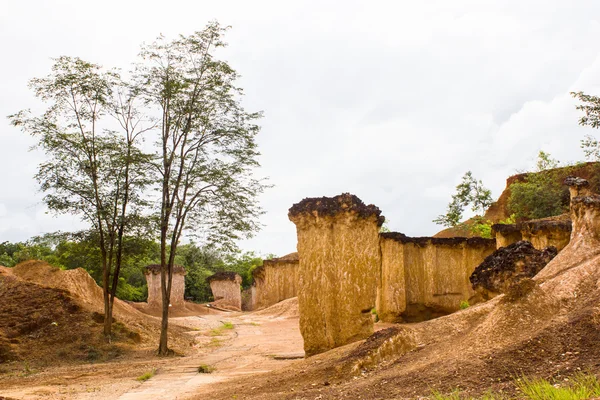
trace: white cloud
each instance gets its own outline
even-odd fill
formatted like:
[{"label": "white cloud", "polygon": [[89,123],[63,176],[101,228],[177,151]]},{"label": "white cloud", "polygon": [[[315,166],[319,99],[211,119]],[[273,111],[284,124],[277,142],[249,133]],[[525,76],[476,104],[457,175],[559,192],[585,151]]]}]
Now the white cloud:
[{"label": "white cloud", "polygon": [[[39,107],[25,86],[28,79],[48,73],[51,56],[77,55],[105,65],[128,66],[143,41],[150,41],[160,33],[172,36],[200,29],[213,18],[234,26],[227,37],[230,45],[222,54],[243,76],[240,83],[246,92],[245,103],[249,109],[266,111],[259,140],[264,174],[277,186],[262,196],[265,229],[256,238],[241,245],[248,249],[283,254],[295,248],[295,227],[287,219],[287,208],[304,197],[330,195],[350,191],[382,208],[392,228],[413,235],[433,234],[438,228],[430,221],[442,212],[462,174],[470,169],[499,195],[509,174],[529,167],[540,148],[565,161],[581,158],[578,141],[586,130],[577,126],[578,113],[568,92],[575,89],[600,94],[600,42],[594,39],[600,32],[600,4],[591,0],[577,2],[545,1],[385,1],[374,3],[358,1],[319,1],[291,2],[265,1],[192,2],[175,0],[166,8],[156,0],[141,2],[108,0],[101,3],[34,0],[10,3],[0,11],[0,36],[6,61],[1,66],[0,90],[7,95],[0,97],[0,117],[27,107]],[[0,214],[0,240],[23,240],[26,236],[56,229],[70,230],[77,222],[67,218],[50,218],[44,214],[32,175],[41,155],[26,152],[32,141],[4,123],[0,125],[0,203],[6,207],[6,215]]]}]

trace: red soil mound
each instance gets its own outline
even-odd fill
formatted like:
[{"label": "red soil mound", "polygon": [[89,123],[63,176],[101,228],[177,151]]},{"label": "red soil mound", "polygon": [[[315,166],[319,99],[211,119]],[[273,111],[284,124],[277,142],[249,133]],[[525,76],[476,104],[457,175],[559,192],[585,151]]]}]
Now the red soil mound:
[{"label": "red soil mound", "polygon": [[114,324],[114,336],[112,344],[108,344],[102,336],[102,316],[94,313],[84,307],[66,291],[42,286],[26,282],[14,275],[7,268],[0,271],[0,316],[0,364],[12,361],[23,360],[33,363],[31,365],[69,361],[89,361],[104,360],[116,357],[140,340],[140,335],[130,331],[120,323]]},{"label": "red soil mound", "polygon": [[[56,361],[81,360],[91,358],[107,359],[118,355],[124,351],[154,352],[157,345],[160,331],[160,320],[142,313],[126,302],[115,299],[113,315],[116,321],[113,327],[115,338],[109,346],[102,334],[104,307],[102,290],[85,270],[79,269],[63,271],[42,261],[28,261],[11,268],[0,267],[0,316],[0,353],[4,352],[8,358],[33,360],[44,363],[57,356]],[[184,328],[171,324],[169,329],[170,347],[180,353],[188,349],[193,339],[183,334]],[[63,356],[67,351],[69,356]]]}]

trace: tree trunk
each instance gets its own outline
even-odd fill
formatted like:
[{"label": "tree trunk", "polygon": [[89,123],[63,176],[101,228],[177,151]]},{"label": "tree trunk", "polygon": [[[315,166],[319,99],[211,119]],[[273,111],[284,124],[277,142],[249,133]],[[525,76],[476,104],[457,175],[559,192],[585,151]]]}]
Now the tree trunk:
[{"label": "tree trunk", "polygon": [[112,321],[112,309],[110,300],[109,295],[109,273],[108,266],[104,265],[103,272],[103,287],[104,309],[104,327],[103,332],[106,337],[110,338],[111,333]]}]

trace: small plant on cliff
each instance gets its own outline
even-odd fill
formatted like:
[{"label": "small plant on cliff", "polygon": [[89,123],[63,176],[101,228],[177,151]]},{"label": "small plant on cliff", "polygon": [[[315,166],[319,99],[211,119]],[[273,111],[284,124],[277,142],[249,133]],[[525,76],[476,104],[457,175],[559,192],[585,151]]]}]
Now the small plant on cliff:
[{"label": "small plant on cliff", "polygon": [[456,186],[456,193],[452,196],[452,200],[448,205],[446,214],[440,216],[433,221],[437,224],[449,227],[453,227],[458,225],[463,216],[463,212],[466,207],[470,205],[473,212],[483,214],[492,203],[491,191],[483,186],[482,181],[474,178],[471,171],[467,171],[464,175],[460,184]]},{"label": "small plant on cliff", "polygon": [[470,307],[470,305],[468,301],[469,300],[464,300],[460,302],[459,308],[462,310],[466,309]]},{"label": "small plant on cliff", "polygon": [[371,313],[373,317],[374,323],[379,322],[380,319],[379,318],[377,310],[374,307],[371,311]]}]

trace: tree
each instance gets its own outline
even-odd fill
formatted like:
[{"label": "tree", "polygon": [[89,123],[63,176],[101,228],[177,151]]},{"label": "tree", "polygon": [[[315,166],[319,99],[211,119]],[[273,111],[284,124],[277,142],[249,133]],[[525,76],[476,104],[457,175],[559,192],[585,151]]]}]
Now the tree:
[{"label": "tree", "polygon": [[[588,126],[596,129],[600,127],[600,97],[585,94],[582,92],[571,92],[571,95],[583,103],[576,106],[576,109],[584,112],[584,114],[579,120],[579,124],[583,126]],[[581,140],[581,146],[584,152],[586,159],[593,161],[600,161],[600,144],[594,136],[590,135],[585,135],[584,139]]]},{"label": "tree", "polygon": [[[44,200],[49,209],[58,214],[76,214],[90,224],[93,232],[97,234],[101,257],[105,314],[104,334],[110,339],[112,320],[112,310],[118,284],[123,250],[123,239],[126,231],[131,230],[139,221],[139,211],[143,203],[140,192],[147,184],[144,165],[148,158],[137,148],[140,137],[149,127],[142,128],[143,122],[135,106],[137,94],[126,85],[115,71],[105,71],[99,66],[80,59],[62,56],[55,60],[51,74],[44,78],[31,79],[30,85],[36,96],[50,105],[43,114],[35,116],[27,109],[9,117],[13,125],[17,126],[37,139],[37,146],[47,155],[47,160],[40,165],[36,178],[45,194]],[[105,119],[111,115],[113,123],[119,130],[112,130]]]},{"label": "tree", "polygon": [[255,123],[262,113],[247,113],[239,102],[243,90],[235,85],[238,75],[227,63],[214,58],[214,51],[225,46],[223,36],[226,30],[216,22],[211,22],[204,30],[169,41],[162,37],[142,50],[142,61],[136,71],[137,88],[144,96],[147,105],[154,108],[160,116],[158,146],[155,156],[158,175],[157,183],[161,194],[158,218],[160,227],[162,306],[161,334],[158,352],[161,356],[169,353],[167,339],[169,306],[174,262],[183,232],[205,232],[207,241],[231,248],[235,240],[250,235],[259,228],[257,218],[261,212],[256,198],[265,188],[264,182],[252,178],[252,170],[259,166],[255,137],[260,128]]},{"label": "tree", "polygon": [[471,171],[467,171],[463,177],[460,184],[456,186],[456,193],[452,196],[452,200],[447,207],[447,213],[438,217],[433,222],[444,226],[451,227],[457,226],[460,222],[465,207],[471,204],[471,211],[483,214],[492,203],[491,191],[483,186],[482,181],[474,178]]}]

